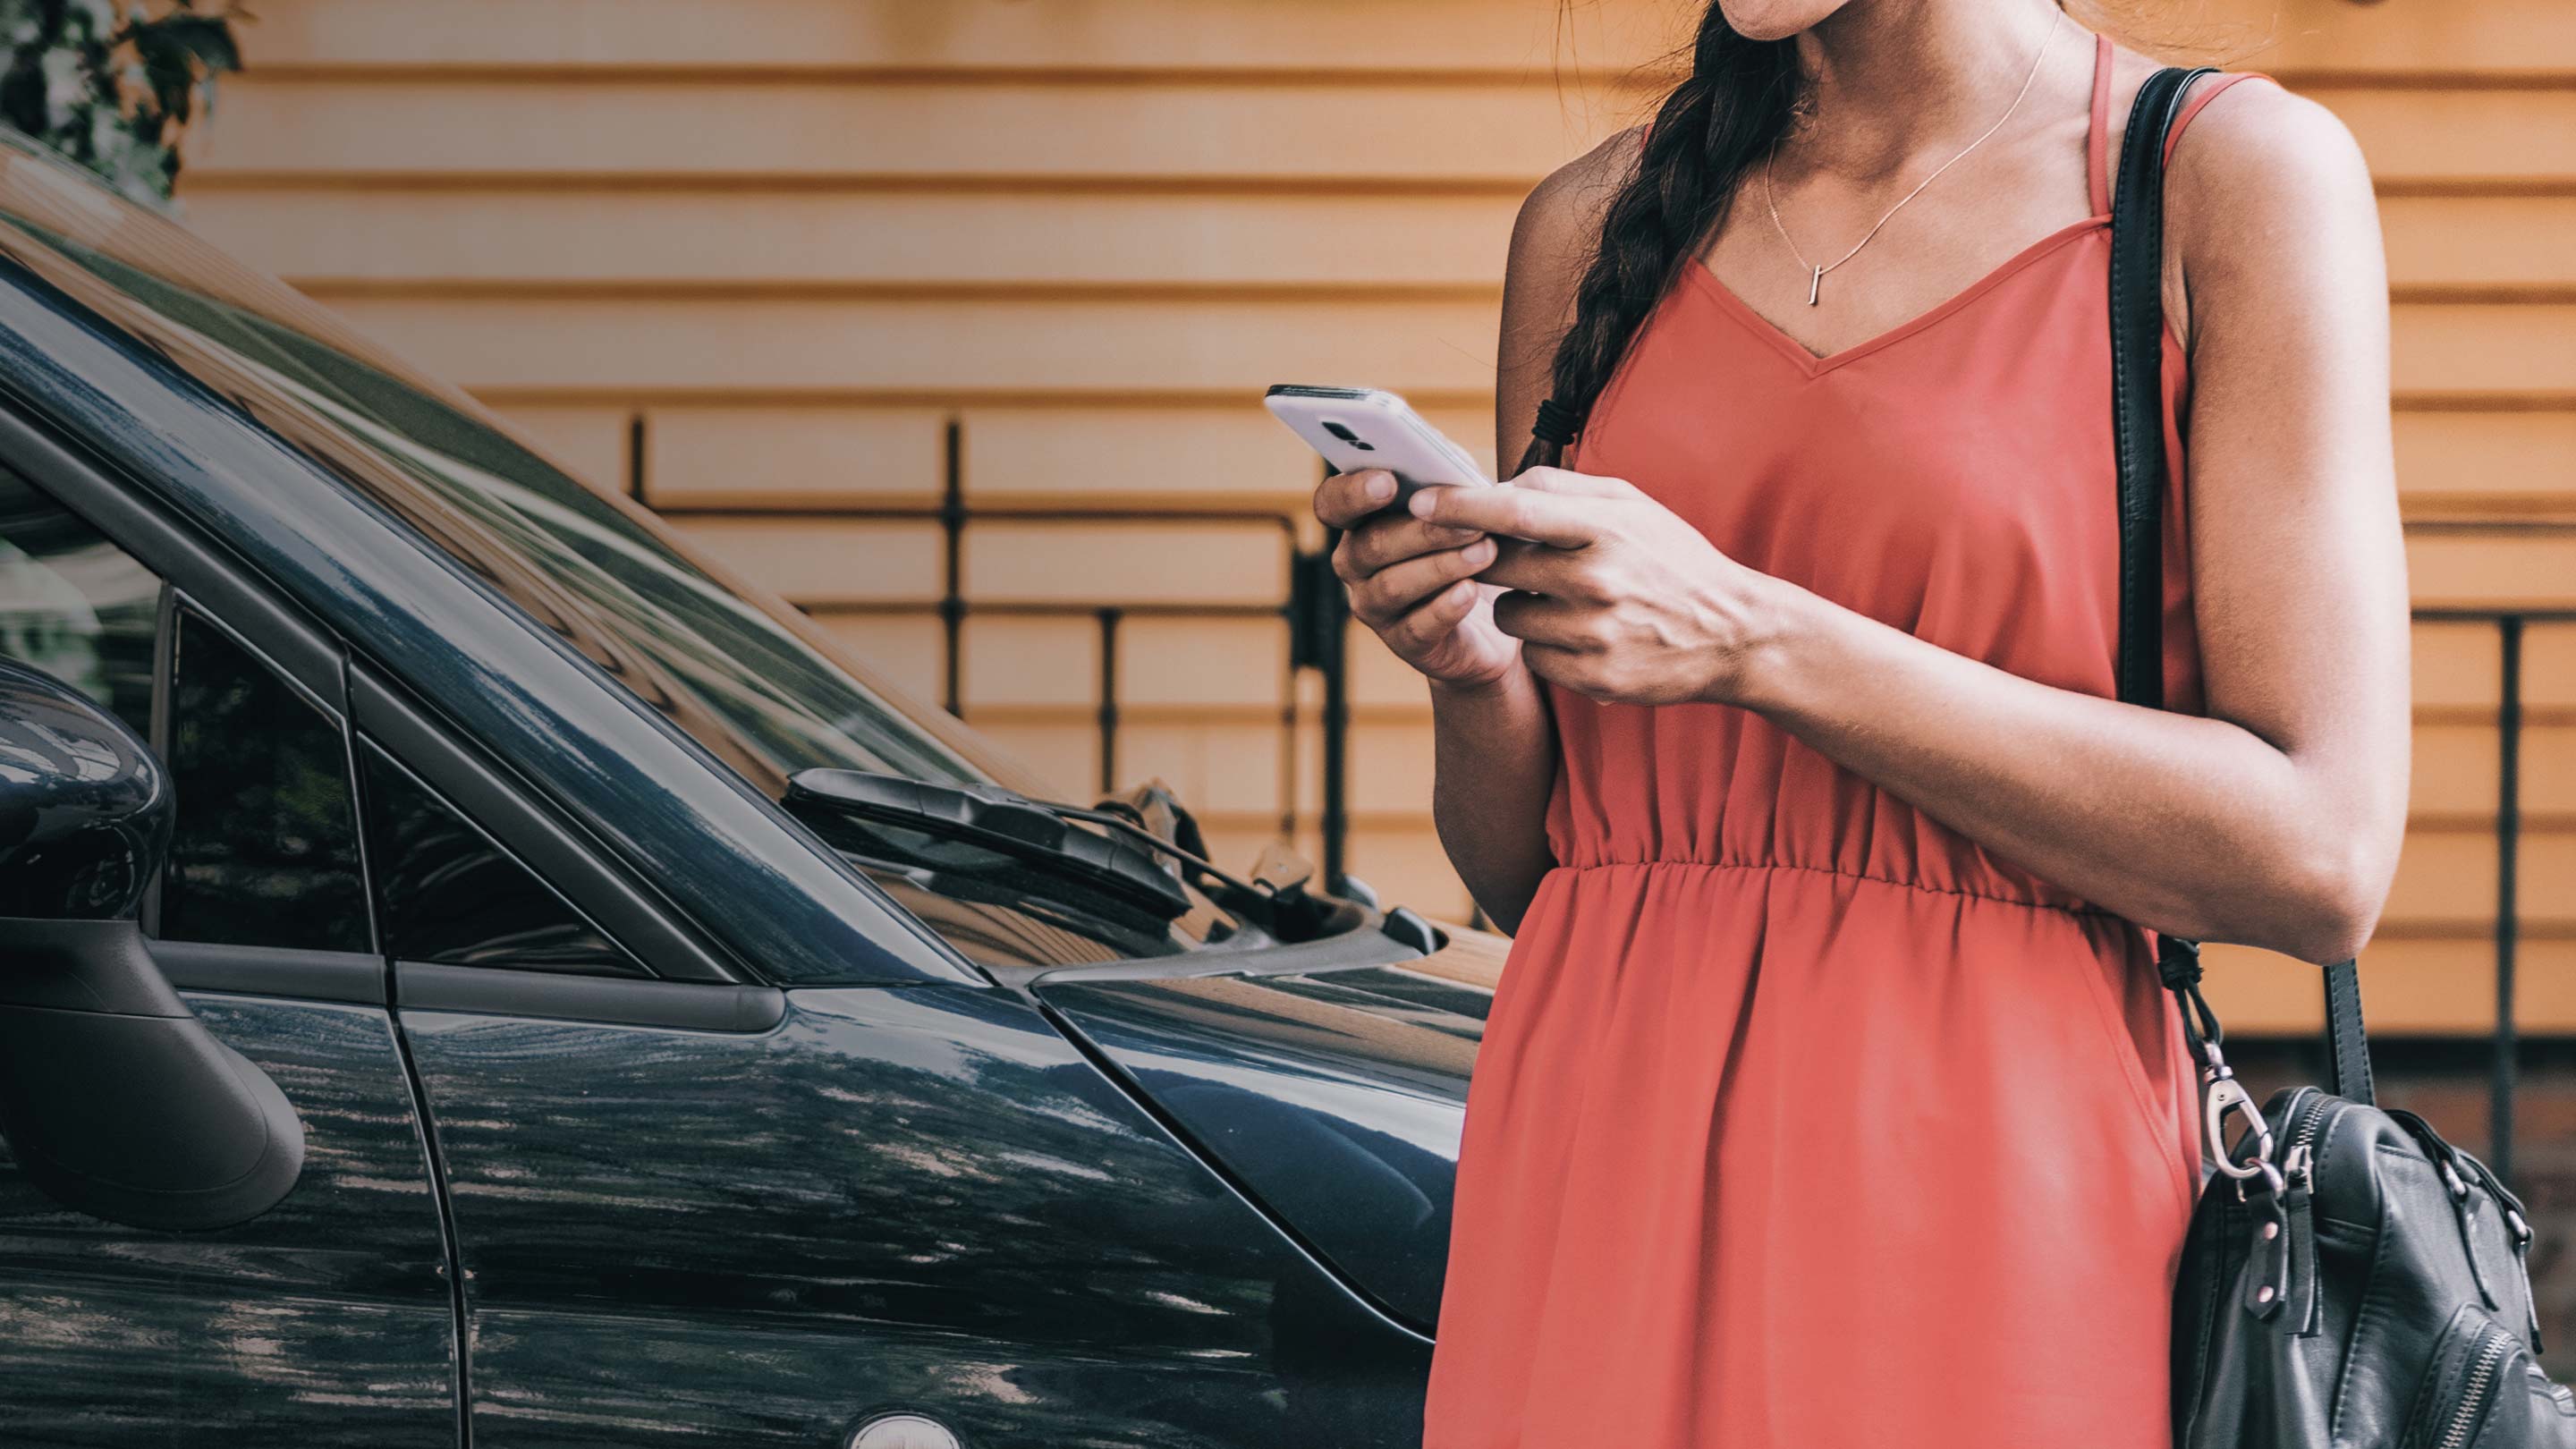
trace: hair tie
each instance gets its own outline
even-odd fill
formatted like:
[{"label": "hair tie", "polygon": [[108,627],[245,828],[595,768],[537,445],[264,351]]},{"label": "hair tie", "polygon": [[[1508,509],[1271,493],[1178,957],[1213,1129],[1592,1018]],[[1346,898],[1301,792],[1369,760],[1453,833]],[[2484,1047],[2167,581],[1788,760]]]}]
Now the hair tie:
[{"label": "hair tie", "polygon": [[1581,425],[1581,418],[1574,410],[1551,398],[1539,403],[1532,435],[1541,442],[1560,447],[1572,443]]}]

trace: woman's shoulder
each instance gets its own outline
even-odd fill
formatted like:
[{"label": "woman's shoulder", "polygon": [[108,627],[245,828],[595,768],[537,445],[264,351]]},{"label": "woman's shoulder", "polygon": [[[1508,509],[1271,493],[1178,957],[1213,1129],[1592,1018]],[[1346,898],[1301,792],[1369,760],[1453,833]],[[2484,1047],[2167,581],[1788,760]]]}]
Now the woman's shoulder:
[{"label": "woman's shoulder", "polygon": [[1521,205],[1512,230],[1506,276],[1507,291],[1542,298],[1535,315],[1555,317],[1569,305],[1576,281],[1590,265],[1609,206],[1634,173],[1646,128],[1639,126],[1620,131],[1551,173],[1532,190]]},{"label": "woman's shoulder", "polygon": [[1557,168],[1537,184],[1521,205],[1515,228],[1516,250],[1523,235],[1560,241],[1578,237],[1588,242],[1612,199],[1634,173],[1648,128],[1640,124],[1615,133],[1582,155]]},{"label": "woman's shoulder", "polygon": [[2324,105],[2285,88],[2258,72],[2232,72],[2201,78],[2185,101],[2185,129],[2171,141],[2168,187],[2206,187],[2252,202],[2265,190],[2305,191],[2368,184],[2368,167],[2357,142],[2340,118]]}]

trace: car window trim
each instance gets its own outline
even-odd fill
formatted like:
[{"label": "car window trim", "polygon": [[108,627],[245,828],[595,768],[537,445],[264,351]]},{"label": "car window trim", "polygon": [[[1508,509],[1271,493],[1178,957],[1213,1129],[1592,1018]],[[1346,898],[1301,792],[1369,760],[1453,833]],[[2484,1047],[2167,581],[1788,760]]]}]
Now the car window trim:
[{"label": "car window trim", "polygon": [[[662,981],[732,984],[742,980],[723,955],[675,910],[621,870],[576,827],[534,800],[510,773],[458,739],[403,691],[358,659],[348,667],[354,738],[369,741],[460,813],[470,826],[557,894],[606,938]],[[510,976],[539,975],[561,979],[622,980],[528,967],[471,966],[458,969]],[[366,814],[362,801],[361,832],[365,834]]]},{"label": "car window trim", "polygon": [[787,993],[775,986],[579,975],[541,970],[416,962],[394,959],[394,1006],[401,1012],[521,1017],[609,1025],[747,1035],[764,1034],[779,1027],[786,1017]]},{"label": "car window trim", "polygon": [[387,964],[382,954],[322,950],[154,940],[147,943],[152,957],[174,988],[192,992],[382,1006],[388,1005]]}]

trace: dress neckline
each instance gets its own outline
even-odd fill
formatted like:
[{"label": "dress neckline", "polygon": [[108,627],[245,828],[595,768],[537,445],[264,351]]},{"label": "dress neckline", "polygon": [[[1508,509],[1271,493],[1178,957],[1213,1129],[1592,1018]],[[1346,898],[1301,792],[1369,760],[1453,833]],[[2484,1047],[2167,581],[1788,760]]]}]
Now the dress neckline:
[{"label": "dress neckline", "polygon": [[2107,154],[2114,48],[2108,35],[2096,33],[2085,146],[2088,194],[2093,214],[2039,238],[1930,309],[1862,341],[1825,353],[1816,353],[1751,306],[1709,267],[1703,254],[1692,257],[1689,268],[1726,310],[1785,355],[1809,377],[1817,376],[1932,327],[1963,308],[2023,268],[2076,237],[2108,226],[2112,219]]},{"label": "dress neckline", "polygon": [[1811,351],[1747,303],[1701,259],[1694,256],[1687,269],[1720,306],[1812,378],[1928,329],[1968,306],[2012,276],[2067,243],[2108,226],[2112,217],[2103,213],[2067,225],[2036,240],[1928,310],[1864,340],[1821,354]]}]

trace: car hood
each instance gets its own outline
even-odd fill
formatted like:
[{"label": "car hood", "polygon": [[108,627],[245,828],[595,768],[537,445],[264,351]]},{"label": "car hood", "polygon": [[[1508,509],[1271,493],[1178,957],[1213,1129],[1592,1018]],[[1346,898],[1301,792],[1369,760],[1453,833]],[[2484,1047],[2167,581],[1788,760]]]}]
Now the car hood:
[{"label": "car hood", "polygon": [[1235,971],[1118,975],[1067,973],[1040,978],[1031,989],[1053,1014],[1292,1235],[1393,1316],[1427,1333],[1437,1320],[1467,1082],[1507,943],[1499,937],[1452,927],[1434,954],[1371,964],[1281,968],[1260,954]]}]

